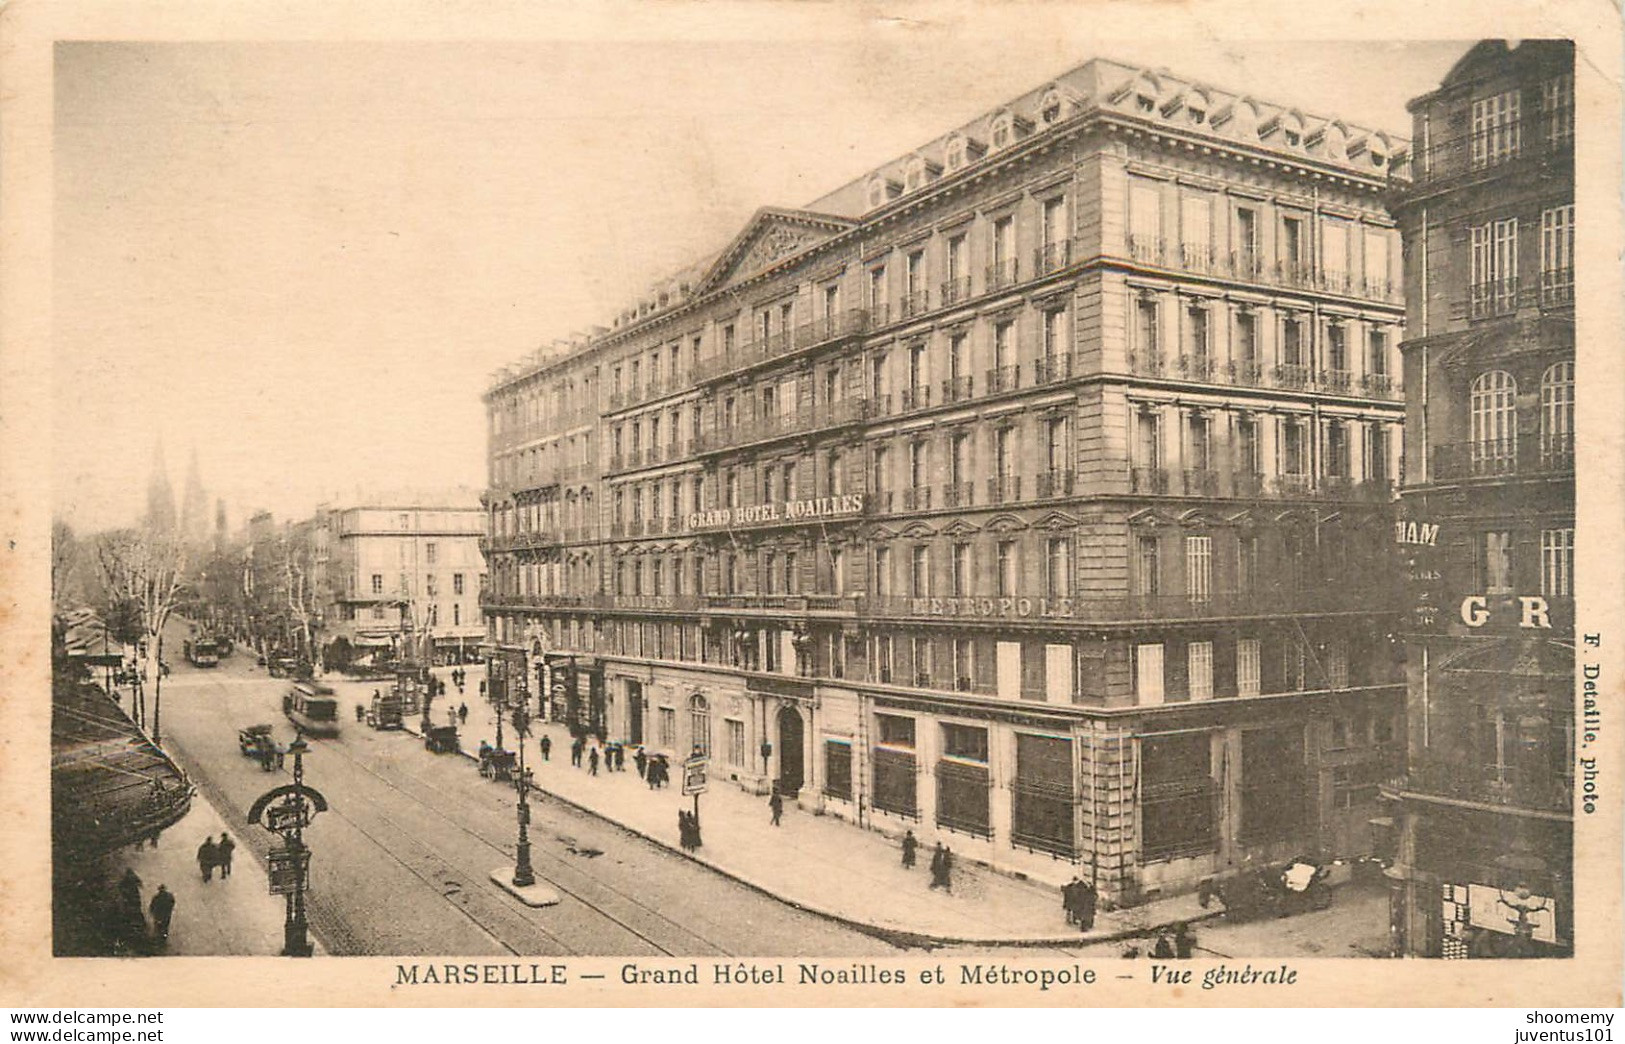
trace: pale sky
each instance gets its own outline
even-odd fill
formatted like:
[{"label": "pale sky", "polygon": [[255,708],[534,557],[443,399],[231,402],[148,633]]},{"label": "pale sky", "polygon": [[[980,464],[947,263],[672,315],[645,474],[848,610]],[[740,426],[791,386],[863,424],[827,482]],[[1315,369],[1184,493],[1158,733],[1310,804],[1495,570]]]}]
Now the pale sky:
[{"label": "pale sky", "polygon": [[[233,525],[257,507],[295,518],[320,500],[377,488],[483,486],[484,416],[480,396],[492,371],[555,338],[609,319],[661,277],[721,248],[760,205],[800,206],[1095,55],[1167,68],[1176,74],[1408,137],[1407,99],[1434,87],[1468,42],[1399,44],[1093,40],[1084,21],[1029,21],[1021,33],[947,21],[920,28],[868,24],[849,34],[773,35],[770,19],[749,38],[666,42],[58,44],[55,67],[54,360],[55,508],[85,529],[132,522],[143,509],[151,451],[161,436],[177,496],[194,446],[209,495],[225,497]],[[798,23],[844,16],[837,6],[802,8]]]}]

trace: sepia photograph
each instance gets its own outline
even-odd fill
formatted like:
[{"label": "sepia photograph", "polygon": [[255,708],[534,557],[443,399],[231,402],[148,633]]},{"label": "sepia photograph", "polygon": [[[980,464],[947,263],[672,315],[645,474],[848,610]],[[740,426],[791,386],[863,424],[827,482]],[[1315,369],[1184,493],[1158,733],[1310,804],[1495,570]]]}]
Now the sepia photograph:
[{"label": "sepia photograph", "polygon": [[[1618,360],[1576,351],[1589,257],[1617,267],[1617,81],[1586,100],[1586,40],[1509,21],[1219,38],[1188,12],[1188,37],[1089,29],[1086,8],[988,10],[743,4],[549,24],[537,4],[530,32],[277,32],[64,32],[36,49],[48,333],[9,374],[39,379],[5,435],[27,439],[38,570],[7,573],[8,595],[41,621],[8,696],[34,705],[3,758],[44,789],[5,784],[38,864],[36,934],[5,928],[7,954],[33,947],[42,969],[19,996],[50,996],[51,968],[98,967],[134,984],[190,958],[267,958],[200,965],[219,1004],[250,1004],[273,976],[347,975],[427,1005],[468,1002],[428,988],[564,987],[581,1003],[821,1003],[818,990],[894,1004],[997,1003],[1149,1003],[1168,976],[1223,1004],[1307,1004],[1337,980],[1413,982],[1384,1003],[1532,1003],[1537,983],[1618,1005],[1620,826],[1612,642],[1587,592],[1618,601],[1617,523],[1619,474],[1618,443],[1581,435],[1617,408]],[[1592,219],[1576,186],[1587,139],[1607,154]],[[1580,373],[1607,402],[1587,413]]]}]

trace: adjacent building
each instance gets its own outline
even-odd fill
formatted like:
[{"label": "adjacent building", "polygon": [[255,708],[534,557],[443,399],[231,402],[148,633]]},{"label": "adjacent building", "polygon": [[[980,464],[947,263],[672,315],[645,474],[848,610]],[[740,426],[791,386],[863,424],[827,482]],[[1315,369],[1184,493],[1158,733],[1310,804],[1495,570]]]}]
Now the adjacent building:
[{"label": "adjacent building", "polygon": [[1130,65],[1094,60],[917,148],[803,209],[761,209],[731,243],[598,329],[510,366],[490,384],[486,621],[505,677],[578,729],[684,756],[696,748],[710,755],[712,777],[875,829],[947,842],[960,856],[1055,882],[1081,873],[1117,904],[1183,888],[1254,859],[1372,852],[1378,783],[1399,773],[1405,747],[1398,588],[1389,581],[1404,405],[1399,238],[1382,197],[1408,143],[1383,132]]},{"label": "adjacent building", "polygon": [[442,663],[474,656],[485,636],[479,597],[485,567],[480,545],[485,528],[484,513],[471,492],[467,497],[401,504],[320,508],[312,523],[312,583],[319,593],[325,655],[335,664],[387,649],[392,657],[406,651],[417,657],[429,652]]},{"label": "adjacent building", "polygon": [[1568,41],[1480,42],[1453,68],[1437,90],[1412,101],[1416,144],[1408,183],[1399,185],[1392,202],[1405,239],[1408,338],[1402,345],[1407,403],[1404,523],[1397,532],[1408,559],[1414,607],[1408,624],[1408,774],[1384,790],[1398,802],[1399,846],[1393,876],[1396,949],[1407,954],[1450,957],[1553,956],[1573,952],[1574,604],[1574,50]]}]

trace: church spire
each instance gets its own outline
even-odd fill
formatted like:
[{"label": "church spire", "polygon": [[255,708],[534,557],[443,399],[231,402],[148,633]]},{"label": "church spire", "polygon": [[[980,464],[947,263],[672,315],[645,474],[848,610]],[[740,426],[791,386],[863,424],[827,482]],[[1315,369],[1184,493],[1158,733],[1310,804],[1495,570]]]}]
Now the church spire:
[{"label": "church spire", "polygon": [[161,532],[172,530],[176,522],[176,513],[174,495],[169,478],[161,436],[156,442],[151,473],[148,487],[146,524],[152,530]]}]

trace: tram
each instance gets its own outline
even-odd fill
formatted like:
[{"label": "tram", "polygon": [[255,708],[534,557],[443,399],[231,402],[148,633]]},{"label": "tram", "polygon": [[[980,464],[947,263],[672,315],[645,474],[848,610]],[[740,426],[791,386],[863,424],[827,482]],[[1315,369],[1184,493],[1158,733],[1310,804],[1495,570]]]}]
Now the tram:
[{"label": "tram", "polygon": [[283,697],[283,712],[301,735],[320,737],[337,736],[339,729],[338,702],[332,689],[319,683],[302,681],[294,684]]},{"label": "tram", "polygon": [[192,637],[185,640],[184,649],[186,658],[194,667],[216,667],[219,661],[219,646],[215,640],[207,637]]}]

